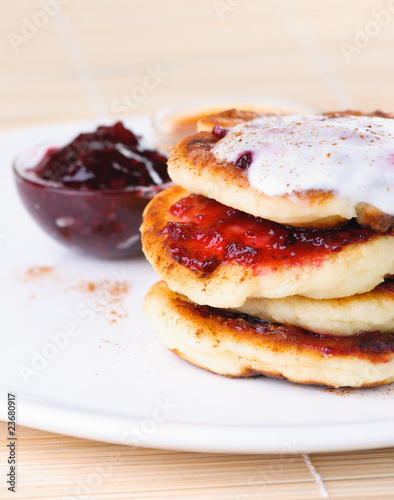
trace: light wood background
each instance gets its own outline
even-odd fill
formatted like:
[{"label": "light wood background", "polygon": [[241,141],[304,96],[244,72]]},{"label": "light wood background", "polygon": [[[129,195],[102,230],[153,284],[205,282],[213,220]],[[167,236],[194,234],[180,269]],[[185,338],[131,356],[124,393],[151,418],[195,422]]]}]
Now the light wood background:
[{"label": "light wood background", "polygon": [[[202,0],[196,1],[156,0],[0,0],[0,130],[107,116],[117,118],[139,114],[151,114],[158,108],[178,101],[215,95],[250,94],[299,101],[325,110],[351,108],[394,111],[394,1],[362,0]],[[24,499],[87,498],[98,499],[227,499],[242,500],[275,499],[341,499],[394,498],[394,449],[350,453],[285,456],[242,456],[183,453],[127,448],[54,435],[30,429],[19,428],[18,493],[8,497]],[[153,69],[161,73],[157,86],[141,94],[144,77]],[[3,473],[6,457],[2,448],[0,459],[0,498],[8,498]],[[131,96],[133,106],[119,112],[119,102]],[[0,422],[0,438],[5,435],[5,426]],[[51,15],[45,14],[44,7],[51,10]]]}]

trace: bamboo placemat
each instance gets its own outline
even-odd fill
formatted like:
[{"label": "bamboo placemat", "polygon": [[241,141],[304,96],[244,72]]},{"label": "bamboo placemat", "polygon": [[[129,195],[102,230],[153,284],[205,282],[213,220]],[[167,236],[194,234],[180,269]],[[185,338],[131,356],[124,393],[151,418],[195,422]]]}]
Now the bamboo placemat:
[{"label": "bamboo placemat", "polygon": [[[159,107],[176,101],[215,95],[253,94],[297,101],[323,109],[356,108],[367,111],[379,108],[394,112],[393,80],[394,6],[392,1],[366,0],[333,0],[329,3],[306,0],[201,0],[193,2],[148,0],[83,0],[51,0],[41,1],[15,0],[1,3],[0,82],[0,129],[5,130],[36,125],[109,116],[120,118],[137,114],[151,114]],[[18,493],[8,495],[4,487],[5,448],[1,448],[0,467],[1,475],[0,498],[167,499],[311,499],[326,498],[341,499],[394,498],[394,449],[346,453],[281,456],[202,454],[131,448],[81,440],[19,427],[18,462]],[[148,90],[142,86],[148,71],[157,71],[157,87]],[[119,105],[125,98],[133,103],[120,111]],[[0,422],[0,438],[5,435],[6,425]]]},{"label": "bamboo placemat", "polygon": [[[394,449],[346,453],[280,456],[274,455],[237,455],[190,453],[126,447],[76,439],[20,427],[18,431],[19,440],[18,451],[18,493],[9,498],[27,499],[78,498],[85,499],[182,499],[195,500],[200,499],[217,500],[222,499],[249,500],[266,498],[274,500],[296,499],[347,498],[352,499],[383,498],[392,499],[394,489]],[[5,424],[0,423],[0,434],[5,431]]]},{"label": "bamboo placemat", "polygon": [[[217,95],[248,94],[269,96],[301,102],[323,109],[353,108],[394,110],[393,79],[394,9],[390,0],[332,0],[328,2],[309,0],[205,0],[186,2],[179,0],[162,1],[156,0],[113,0],[110,4],[105,0],[40,0],[62,4],[58,13],[46,18],[38,1],[18,0],[1,3],[0,85],[1,113],[1,128],[5,129],[107,115],[121,118],[118,101],[131,96],[135,104],[124,112],[129,115],[153,112],[159,107],[178,100]],[[160,70],[163,74],[157,86],[142,94],[135,89],[142,84],[149,68]]]}]

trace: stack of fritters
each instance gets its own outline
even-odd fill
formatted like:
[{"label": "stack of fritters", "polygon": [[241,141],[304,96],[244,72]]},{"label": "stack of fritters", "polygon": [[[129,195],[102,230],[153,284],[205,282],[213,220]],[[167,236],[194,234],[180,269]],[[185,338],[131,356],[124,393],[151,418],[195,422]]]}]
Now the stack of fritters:
[{"label": "stack of fritters", "polygon": [[141,232],[145,255],[164,280],[153,286],[145,300],[144,308],[149,321],[165,345],[184,359],[213,372],[230,376],[248,376],[259,374],[287,379],[299,383],[357,387],[382,385],[394,380],[394,253],[394,135],[394,118],[379,112],[367,116],[356,112],[330,113],[318,115],[269,115],[231,110],[201,120],[200,132],[181,141],[171,153],[168,164],[170,176],[176,185],[157,195],[146,208]]}]

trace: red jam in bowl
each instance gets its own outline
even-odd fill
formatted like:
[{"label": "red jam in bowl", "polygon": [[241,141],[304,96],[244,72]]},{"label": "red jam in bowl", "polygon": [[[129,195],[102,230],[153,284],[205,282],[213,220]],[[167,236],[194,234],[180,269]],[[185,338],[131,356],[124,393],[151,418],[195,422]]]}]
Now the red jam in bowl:
[{"label": "red jam in bowl", "polygon": [[[297,228],[286,226],[241,212],[200,195],[193,194],[180,200],[171,207],[170,211],[175,220],[167,223],[163,230],[168,242],[172,258],[177,262],[191,270],[210,274],[222,263],[235,262],[242,265],[251,266],[258,272],[263,268],[275,269],[276,266],[295,266],[307,263],[318,265],[329,252],[339,252],[345,245],[370,240],[376,233],[368,227],[360,226],[354,219],[342,227],[324,230]],[[388,234],[394,234],[391,230]]]},{"label": "red jam in bowl", "polygon": [[139,227],[142,221],[142,211],[151,198],[170,182],[167,172],[166,157],[154,149],[146,149],[141,145],[138,137],[119,122],[111,126],[99,126],[95,132],[81,134],[70,143],[62,147],[45,146],[21,153],[15,162],[14,169],[19,193],[24,204],[38,224],[54,238],[70,247],[101,257],[126,257],[139,254],[141,250]]}]

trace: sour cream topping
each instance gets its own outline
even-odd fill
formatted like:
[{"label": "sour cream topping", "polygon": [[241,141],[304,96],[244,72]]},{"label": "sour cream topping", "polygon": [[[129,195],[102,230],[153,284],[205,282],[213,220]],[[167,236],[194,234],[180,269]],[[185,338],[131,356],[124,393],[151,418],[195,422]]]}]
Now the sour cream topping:
[{"label": "sour cream topping", "polygon": [[369,203],[387,214],[394,215],[394,120],[380,117],[358,116],[336,114],[330,115],[295,114],[269,116],[246,122],[231,129],[226,136],[215,145],[212,151],[217,160],[235,163],[246,151],[251,153],[252,161],[246,172],[250,185],[269,196],[278,196],[311,189],[320,189],[335,192],[339,197],[348,199],[355,204],[360,202]]}]

